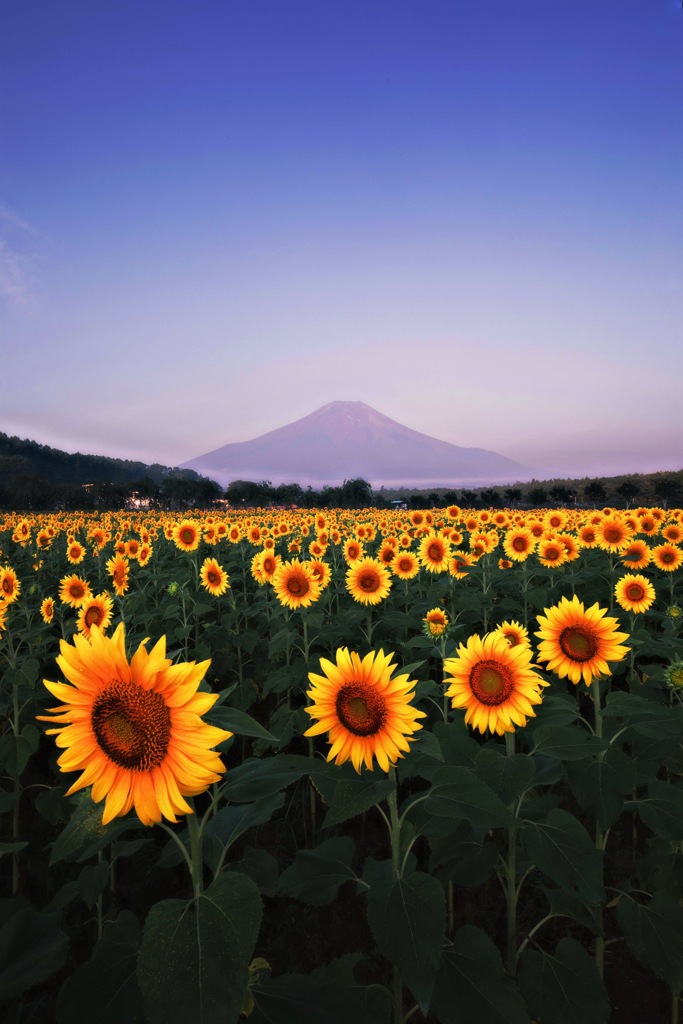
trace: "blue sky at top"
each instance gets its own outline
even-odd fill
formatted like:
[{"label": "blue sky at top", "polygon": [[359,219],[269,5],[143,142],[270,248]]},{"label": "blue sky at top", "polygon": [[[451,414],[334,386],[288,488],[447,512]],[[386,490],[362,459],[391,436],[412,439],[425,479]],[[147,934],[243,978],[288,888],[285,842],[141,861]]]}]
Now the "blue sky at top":
[{"label": "blue sky at top", "polygon": [[358,399],[418,430],[461,445],[491,448],[544,472],[594,473],[683,467],[683,403],[680,398],[683,308],[683,13],[673,0],[262,0],[194,2],[139,0],[5,0],[0,10],[0,275],[3,401],[0,429],[64,448],[176,464],[226,443],[262,434],[336,399]]}]

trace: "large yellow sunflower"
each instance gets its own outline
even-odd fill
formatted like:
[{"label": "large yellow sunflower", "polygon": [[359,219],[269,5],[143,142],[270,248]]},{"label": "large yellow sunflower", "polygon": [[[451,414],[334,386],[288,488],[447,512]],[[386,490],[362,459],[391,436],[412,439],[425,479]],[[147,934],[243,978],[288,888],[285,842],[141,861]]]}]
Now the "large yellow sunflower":
[{"label": "large yellow sunflower", "polygon": [[450,698],[453,708],[466,708],[465,722],[482,733],[488,730],[501,735],[525,725],[528,717],[535,717],[534,705],[542,703],[541,687],[549,685],[536,671],[531,661],[532,651],[528,645],[511,646],[503,633],[495,632],[484,636],[474,635],[469,638],[466,645],[459,645],[456,657],[444,659],[444,683],[451,683],[444,693]]},{"label": "large yellow sunflower", "polygon": [[316,721],[303,735],[312,736],[327,732],[330,745],[327,760],[339,765],[350,759],[357,773],[363,764],[372,771],[374,757],[385,773],[409,748],[413,733],[423,727],[417,720],[426,714],[412,706],[416,680],[410,680],[407,674],[394,676],[393,654],[384,655],[383,651],[368,653],[362,660],[358,654],[341,647],[336,652],[336,664],[321,657],[321,667],[324,675],[308,674],[312,687],[307,693],[313,703],[304,710]]},{"label": "large yellow sunflower", "polygon": [[86,638],[90,638],[92,626],[97,626],[103,633],[111,623],[113,611],[113,600],[106,591],[94,596],[89,593],[81,604],[77,624],[78,629]]},{"label": "large yellow sunflower", "polygon": [[437,532],[430,532],[421,539],[418,548],[418,558],[427,571],[438,574],[447,571],[451,552],[450,542]]},{"label": "large yellow sunflower", "polygon": [[198,549],[201,539],[201,526],[194,520],[184,518],[181,522],[173,526],[172,531],[172,538],[176,547],[185,552],[191,552]]},{"label": "large yellow sunflower", "polygon": [[81,608],[85,600],[91,596],[91,589],[89,583],[76,574],[71,574],[60,579],[59,595],[60,601],[76,609]]},{"label": "large yellow sunflower", "polygon": [[201,585],[213,596],[220,596],[230,589],[229,578],[228,574],[218,562],[213,558],[205,558],[200,570]]},{"label": "large yellow sunflower", "polygon": [[318,600],[321,594],[321,588],[317,577],[307,563],[296,560],[280,562],[275,571],[272,578],[272,583],[277,596],[281,603],[285,606],[293,609],[310,606],[314,601]]},{"label": "large yellow sunflower", "polygon": [[57,761],[62,771],[82,771],[66,795],[91,785],[94,802],[106,799],[102,821],[103,825],[133,809],[145,826],[157,823],[164,817],[176,823],[178,814],[193,813],[184,797],[197,795],[219,779],[225,770],[218,753],[210,749],[233,734],[200,721],[218,698],[217,694],[196,692],[210,662],[173,664],[166,656],[166,637],[162,637],[149,653],[143,641],[129,662],[126,656],[124,626],[120,624],[110,639],[93,625],[90,640],[76,634],[73,646],[62,640],[57,662],[69,684],[44,681],[45,686],[62,704],[39,719],[60,724],[47,732],[55,734],[57,746],[65,749]]},{"label": "large yellow sunflower", "polygon": [[0,569],[0,597],[8,605],[16,601],[21,593],[21,583],[18,578],[16,573],[11,566],[6,565]]},{"label": "large yellow sunflower", "polygon": [[679,568],[683,562],[683,550],[672,543],[668,543],[654,547],[651,552],[651,558],[655,565],[660,569],[667,572],[672,572]]},{"label": "large yellow sunflower", "polygon": [[363,604],[372,605],[380,603],[388,594],[391,588],[391,576],[389,570],[378,560],[369,557],[365,557],[352,564],[346,573],[346,586],[353,599]]},{"label": "large yellow sunflower", "polygon": [[542,629],[534,634],[541,639],[538,656],[539,661],[547,662],[547,667],[561,678],[567,677],[576,685],[583,679],[588,687],[594,678],[610,672],[608,662],[621,661],[631,649],[621,644],[629,635],[618,630],[619,622],[616,618],[606,616],[607,609],[600,608],[597,602],[587,610],[577,596],[570,600],[563,596],[558,605],[544,610],[545,616],[538,616],[538,622]]}]

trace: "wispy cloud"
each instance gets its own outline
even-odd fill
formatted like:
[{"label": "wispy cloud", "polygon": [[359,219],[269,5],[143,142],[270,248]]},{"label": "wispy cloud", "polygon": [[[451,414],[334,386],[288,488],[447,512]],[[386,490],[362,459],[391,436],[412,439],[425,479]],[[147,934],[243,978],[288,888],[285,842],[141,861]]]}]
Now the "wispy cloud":
[{"label": "wispy cloud", "polygon": [[28,237],[40,235],[39,231],[20,217],[17,213],[5,205],[0,203],[0,300],[11,305],[23,305],[28,302],[31,290],[30,257],[23,252]]}]

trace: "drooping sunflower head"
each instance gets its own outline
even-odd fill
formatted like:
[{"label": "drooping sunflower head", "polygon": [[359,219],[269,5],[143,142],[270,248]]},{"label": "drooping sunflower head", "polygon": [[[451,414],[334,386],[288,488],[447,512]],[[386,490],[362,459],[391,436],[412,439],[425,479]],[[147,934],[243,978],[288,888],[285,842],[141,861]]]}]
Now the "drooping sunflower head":
[{"label": "drooping sunflower head", "polygon": [[76,633],[73,646],[62,640],[57,663],[68,682],[43,681],[49,692],[62,703],[40,719],[58,725],[46,731],[56,735],[57,746],[64,749],[58,760],[61,771],[81,771],[66,796],[90,785],[95,803],[105,799],[103,825],[133,809],[145,826],[160,822],[163,817],[176,823],[178,814],[193,813],[184,797],[197,795],[219,780],[225,769],[213,747],[232,735],[200,720],[218,698],[217,694],[197,692],[210,662],[173,664],[166,656],[166,637],[162,637],[148,653],[144,640],[130,660],[126,655],[124,626],[120,623],[112,637],[106,637],[94,623],[90,628],[90,640]]},{"label": "drooping sunflower head", "polygon": [[363,764],[372,771],[374,758],[385,773],[409,750],[415,732],[423,727],[418,720],[426,715],[412,705],[416,682],[406,674],[393,676],[396,665],[392,662],[393,654],[371,651],[362,660],[358,654],[340,647],[336,652],[336,663],[321,658],[322,675],[309,673],[312,688],[306,692],[313,703],[305,709],[315,722],[303,735],[312,736],[328,733],[330,748],[326,757],[339,765],[350,760],[358,773]]},{"label": "drooping sunflower head", "polygon": [[493,632],[502,634],[505,638],[510,646],[513,647],[520,645],[524,645],[529,646],[528,631],[522,624],[515,620],[506,620],[498,626]]},{"label": "drooping sunflower head", "polygon": [[448,629],[449,623],[449,618],[443,609],[436,607],[427,612],[423,620],[423,632],[429,637],[433,639],[441,637]]},{"label": "drooping sunflower head", "polygon": [[587,610],[575,595],[571,600],[563,597],[557,605],[544,610],[545,615],[537,617],[541,629],[534,634],[541,639],[538,656],[539,661],[547,662],[547,667],[561,678],[567,677],[576,685],[583,679],[588,687],[594,678],[610,673],[608,662],[621,661],[631,650],[621,643],[629,638],[629,634],[620,632],[618,619],[607,616],[607,609],[600,608],[597,602]]},{"label": "drooping sunflower head", "polygon": [[526,724],[527,718],[535,716],[534,706],[541,703],[541,689],[548,684],[537,672],[531,661],[532,653],[528,645],[511,646],[500,631],[481,636],[475,634],[469,638],[466,645],[460,644],[456,656],[444,659],[444,682],[450,684],[445,692],[454,708],[466,709],[465,722],[482,733],[489,731],[502,735]]},{"label": "drooping sunflower head", "polygon": [[40,611],[41,617],[45,623],[49,624],[53,620],[55,608],[53,597],[46,597],[41,604]]}]

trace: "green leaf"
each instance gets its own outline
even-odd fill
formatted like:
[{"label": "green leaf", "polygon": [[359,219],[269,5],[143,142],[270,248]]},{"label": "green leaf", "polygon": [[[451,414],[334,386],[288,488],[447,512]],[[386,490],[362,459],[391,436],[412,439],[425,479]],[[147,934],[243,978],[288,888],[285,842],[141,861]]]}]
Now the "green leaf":
[{"label": "green leaf", "polygon": [[[461,821],[455,828],[451,828],[446,834],[441,834],[434,838],[431,829],[426,830],[430,840],[431,854],[429,862],[430,873],[444,883],[450,880],[462,886],[480,885],[485,882],[499,858],[498,850],[494,843],[482,839],[483,830],[475,831],[468,821]],[[444,823],[447,819],[432,819],[440,824]]]},{"label": "green leaf", "polygon": [[214,708],[206,716],[206,721],[210,724],[238,735],[273,741],[277,742],[277,737],[274,736],[244,711],[222,705]]},{"label": "green leaf", "polygon": [[437,739],[441,750],[441,757],[445,765],[469,767],[474,767],[477,755],[480,749],[480,745],[471,735],[463,719],[458,719],[449,723],[437,722],[434,727],[433,732]]},{"label": "green leaf", "polygon": [[205,830],[204,845],[204,860],[214,873],[219,870],[219,864],[226,850],[230,848],[239,837],[251,828],[265,823],[270,820],[275,811],[283,806],[285,799],[285,792],[276,792],[250,804],[240,804],[224,806],[209,822]]},{"label": "green leaf", "polygon": [[445,900],[442,886],[437,880],[423,873],[415,872],[405,878],[374,883],[368,892],[368,922],[379,949],[396,967],[424,1013],[428,1010],[439,965],[439,958],[445,930]]},{"label": "green leaf", "polygon": [[624,803],[624,796],[632,792],[636,779],[636,770],[634,762],[622,751],[617,748],[610,748],[603,759],[574,763],[567,768],[571,788],[581,807],[595,816],[602,831],[612,826],[620,816]]},{"label": "green leaf", "polygon": [[263,895],[271,896],[275,895],[278,877],[278,867],[277,860],[264,849],[248,846],[244,849],[242,858],[238,861],[231,861],[225,865],[227,871],[237,871],[250,877],[255,883]]},{"label": "green leaf", "polygon": [[520,753],[509,756],[489,747],[480,749],[476,759],[476,772],[479,778],[487,784],[501,799],[508,806],[529,788],[536,771],[535,763],[529,755]]},{"label": "green leaf", "polygon": [[607,745],[606,741],[592,735],[584,728],[577,725],[571,726],[544,725],[534,730],[533,735],[534,748],[532,754],[539,754],[565,761],[573,761],[585,759],[606,749]]},{"label": "green leaf", "polygon": [[358,984],[352,976],[348,977],[328,967],[316,970],[313,975],[287,974],[272,981],[260,982],[251,990],[256,1006],[254,1014],[248,1018],[249,1024],[351,1024],[389,1024],[391,1013],[390,997],[386,989],[377,985],[365,987]]},{"label": "green leaf", "polygon": [[679,993],[683,987],[683,908],[666,892],[657,892],[648,904],[641,904],[628,896],[621,899],[617,907],[617,919],[628,944],[635,957],[649,968],[668,985],[672,992]]},{"label": "green leaf", "polygon": [[277,888],[279,894],[294,897],[314,906],[322,906],[331,902],[336,896],[341,885],[348,880],[356,879],[351,863],[355,850],[354,842],[348,837],[340,837],[327,840],[314,850],[301,850],[296,853],[294,861],[283,873],[280,877]]},{"label": "green leaf", "polygon": [[87,865],[81,871],[78,880],[78,893],[90,910],[94,905],[102,892],[109,879],[109,863],[103,860],[95,865]]},{"label": "green leaf", "polygon": [[115,921],[105,924],[103,938],[96,943],[91,959],[79,967],[67,978],[60,991],[57,1006],[57,1024],[82,1024],[96,1016],[98,1024],[145,1024],[141,992],[137,980],[137,961],[140,942],[140,927],[136,917],[130,911],[122,911]]},{"label": "green leaf", "polygon": [[526,949],[520,958],[518,972],[518,982],[532,1014],[540,1021],[555,1024],[606,1024],[610,1015],[609,1000],[594,961],[578,942],[567,937],[560,941],[554,954]]},{"label": "green leaf", "polygon": [[116,818],[106,826],[102,825],[103,806],[94,804],[90,798],[90,789],[80,795],[69,821],[54,843],[50,860],[50,866],[66,859],[81,861],[88,859],[115,839],[125,830],[136,826],[133,819],[125,818]]},{"label": "green leaf", "polygon": [[577,720],[580,714],[576,699],[572,696],[548,693],[543,698],[542,704],[536,710],[536,717],[529,722],[526,730],[531,731],[548,726],[566,726]]},{"label": "green leaf", "polygon": [[683,706],[679,705],[670,707],[657,701],[621,691],[615,691],[608,696],[602,716],[621,718],[635,733],[656,739],[680,737],[683,733]]},{"label": "green leaf", "polygon": [[521,832],[521,842],[536,867],[562,888],[577,892],[581,899],[590,904],[601,903],[604,898],[602,875],[603,852],[597,849],[585,829],[575,817],[561,809],[552,809],[544,822],[526,822]]},{"label": "green leaf", "polygon": [[228,772],[223,792],[227,800],[239,802],[250,802],[284,789],[293,782],[310,773],[317,763],[314,759],[298,755],[279,754],[262,759],[250,758]]},{"label": "green leaf", "polygon": [[60,927],[61,913],[40,913],[26,900],[20,897],[0,901],[0,1005],[15,998],[48,978],[62,967],[66,959],[69,942]]},{"label": "green leaf", "polygon": [[138,980],[143,997],[148,1024],[187,1024],[188,1019],[201,1024],[221,1024],[237,1020],[246,993],[249,963],[258,934],[261,916],[261,901],[255,884],[246,876],[231,872],[219,875],[201,896],[192,901],[166,900],[153,906],[146,920],[138,962]]},{"label": "green leaf", "polygon": [[429,813],[438,816],[469,820],[473,825],[484,828],[515,826],[519,823],[492,789],[469,768],[445,766],[439,769],[434,773],[431,792],[425,803],[425,810]]},{"label": "green leaf", "polygon": [[340,767],[333,765],[326,765],[312,773],[312,782],[329,807],[323,822],[323,827],[330,827],[359,815],[384,799],[395,790],[395,782],[382,774],[365,772],[359,775],[348,762]]},{"label": "green leaf", "polygon": [[6,855],[18,853],[28,845],[28,841],[23,841],[21,842],[0,842],[0,858]]},{"label": "green leaf", "polygon": [[442,1024],[528,1024],[528,1013],[513,980],[505,974],[499,952],[488,936],[482,930],[466,924],[457,931],[452,946],[443,951],[433,998],[433,1010]]},{"label": "green leaf", "polygon": [[641,819],[658,835],[666,839],[683,840],[683,787],[674,784],[652,779],[648,784],[648,796],[633,803],[638,809]]}]

